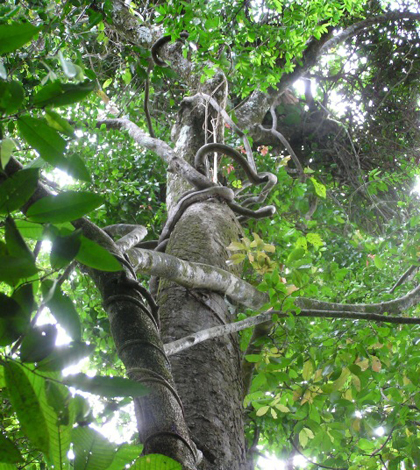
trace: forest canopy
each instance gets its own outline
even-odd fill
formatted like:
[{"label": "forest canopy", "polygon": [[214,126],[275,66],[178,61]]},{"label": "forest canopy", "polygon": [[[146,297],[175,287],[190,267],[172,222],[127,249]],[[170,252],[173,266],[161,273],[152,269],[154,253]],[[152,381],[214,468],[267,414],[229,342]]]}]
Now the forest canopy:
[{"label": "forest canopy", "polygon": [[420,467],[419,284],[420,244],[420,9],[417,1],[347,0],[318,1],[242,0],[137,1],[105,0],[4,0],[0,6],[0,468],[89,470],[148,469],[231,470],[315,468],[340,469],[412,469]]}]

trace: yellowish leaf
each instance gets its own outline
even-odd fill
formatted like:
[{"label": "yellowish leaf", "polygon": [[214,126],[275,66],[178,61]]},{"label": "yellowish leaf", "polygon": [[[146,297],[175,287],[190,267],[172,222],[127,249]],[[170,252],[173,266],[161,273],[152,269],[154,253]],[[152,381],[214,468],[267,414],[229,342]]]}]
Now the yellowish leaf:
[{"label": "yellowish leaf", "polygon": [[260,417],[266,414],[268,411],[270,407],[268,406],[264,406],[260,408],[259,408],[256,413],[256,415]]}]

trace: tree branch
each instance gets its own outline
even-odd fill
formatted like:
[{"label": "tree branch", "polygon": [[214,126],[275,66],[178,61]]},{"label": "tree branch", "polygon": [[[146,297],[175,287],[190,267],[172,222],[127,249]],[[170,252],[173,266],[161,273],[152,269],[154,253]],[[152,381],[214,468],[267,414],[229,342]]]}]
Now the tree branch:
[{"label": "tree branch", "polygon": [[171,280],[187,288],[205,289],[224,294],[234,301],[255,309],[260,308],[269,301],[267,294],[261,292],[251,285],[232,274],[219,268],[199,263],[188,262],[168,254],[137,248],[132,248],[127,253],[136,270],[148,274]]},{"label": "tree branch", "polygon": [[175,354],[206,340],[238,332],[244,329],[263,324],[271,321],[273,315],[277,315],[278,318],[287,318],[291,315],[295,317],[328,318],[333,318],[347,320],[362,320],[398,324],[420,324],[420,317],[399,317],[369,313],[342,311],[307,309],[302,309],[299,314],[293,313],[284,313],[280,311],[271,310],[235,323],[232,323],[203,330],[165,345],[165,352],[169,355]]},{"label": "tree branch", "polygon": [[172,148],[165,142],[157,138],[153,138],[128,119],[124,118],[110,119],[97,122],[97,128],[103,124],[109,129],[122,129],[126,130],[136,143],[155,153],[165,161],[168,165],[168,171],[172,171],[182,176],[190,183],[198,189],[205,189],[216,185],[192,167],[189,163],[183,159],[178,157]]},{"label": "tree branch", "polygon": [[327,41],[322,47],[319,52],[320,55],[325,54],[330,49],[350,38],[358,34],[364,30],[374,25],[384,23],[392,22],[404,19],[411,19],[420,21],[420,13],[416,13],[407,11],[403,12],[398,12],[394,11],[380,15],[365,19],[348,27]]}]

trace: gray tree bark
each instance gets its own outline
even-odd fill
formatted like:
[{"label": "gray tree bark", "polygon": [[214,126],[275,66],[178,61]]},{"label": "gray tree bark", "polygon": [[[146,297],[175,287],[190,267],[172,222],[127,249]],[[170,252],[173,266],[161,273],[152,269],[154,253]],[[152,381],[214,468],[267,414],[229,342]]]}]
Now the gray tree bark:
[{"label": "gray tree bark", "polygon": [[[176,387],[184,405],[186,420],[191,432],[192,439],[203,454],[203,461],[200,467],[206,470],[240,470],[247,469],[242,400],[243,386],[241,374],[241,354],[236,334],[207,341],[170,358]],[[171,236],[166,252],[185,260],[208,264],[225,269],[229,255],[226,248],[233,240],[237,240],[241,232],[241,228],[230,208],[223,202],[215,198],[189,207],[178,222]],[[158,299],[164,344],[203,329],[228,323],[232,320],[223,296],[209,291],[185,288],[168,281],[160,281]],[[176,137],[175,146],[180,156],[190,161],[194,154],[204,143],[203,126],[204,112],[196,107],[182,112],[173,133]],[[178,180],[171,177],[168,186],[168,200],[169,212],[186,187]]]}]

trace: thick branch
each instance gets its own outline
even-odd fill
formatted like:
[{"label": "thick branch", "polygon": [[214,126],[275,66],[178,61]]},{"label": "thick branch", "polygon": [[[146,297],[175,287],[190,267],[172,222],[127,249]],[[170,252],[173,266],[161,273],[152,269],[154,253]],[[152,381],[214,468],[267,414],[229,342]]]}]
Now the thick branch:
[{"label": "thick branch", "polygon": [[381,314],[385,313],[392,314],[399,314],[419,303],[420,299],[420,285],[402,297],[392,300],[379,303],[365,304],[350,304],[330,303],[302,297],[296,299],[296,305],[303,310],[306,309],[314,309],[322,311],[325,310],[337,312],[345,312],[349,313],[356,312],[361,312],[364,314]]},{"label": "thick branch", "polygon": [[111,119],[97,122],[97,127],[103,124],[110,129],[125,129],[136,143],[155,153],[165,161],[168,165],[168,171],[172,171],[182,176],[190,183],[198,189],[206,189],[215,185],[191,166],[188,162],[181,158],[177,157],[173,149],[165,142],[159,139],[151,137],[130,120],[123,118],[118,119]]},{"label": "thick branch", "polygon": [[291,315],[298,317],[325,318],[333,318],[347,320],[362,320],[398,324],[420,324],[420,317],[400,317],[370,313],[325,310],[307,309],[302,309],[299,314],[289,313],[284,313],[272,310],[238,322],[211,328],[203,330],[165,345],[165,351],[169,356],[177,353],[206,340],[234,333],[258,325],[264,324],[271,321],[274,314],[279,318],[287,318]]},{"label": "thick branch", "polygon": [[255,309],[260,308],[269,301],[267,294],[260,292],[251,285],[232,274],[219,268],[199,263],[188,262],[167,254],[137,248],[133,248],[127,253],[131,261],[138,271],[171,280],[187,288],[205,289],[224,294],[234,301]]}]

